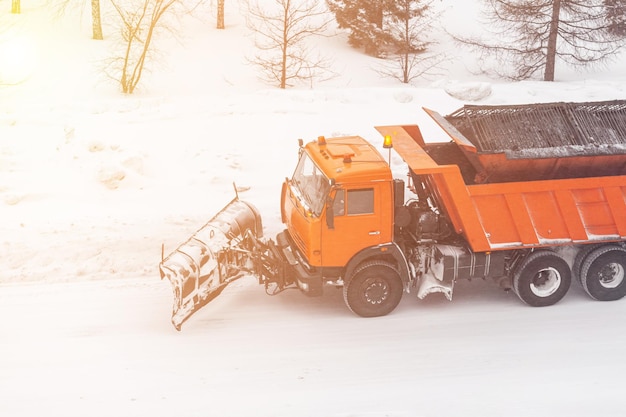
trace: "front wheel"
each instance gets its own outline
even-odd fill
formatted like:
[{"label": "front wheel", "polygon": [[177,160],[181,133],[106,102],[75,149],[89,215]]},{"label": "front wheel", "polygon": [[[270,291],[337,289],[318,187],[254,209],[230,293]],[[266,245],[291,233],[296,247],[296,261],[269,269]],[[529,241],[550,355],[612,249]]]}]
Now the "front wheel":
[{"label": "front wheel", "polygon": [[608,245],[596,249],[587,256],[581,267],[581,283],[586,293],[594,299],[601,301],[611,301],[623,298],[626,294],[626,249],[620,246],[612,245]]},{"label": "front wheel", "polygon": [[532,253],[523,260],[521,265],[517,269],[513,277],[513,283],[514,291],[522,301],[531,306],[538,307],[553,305],[562,299],[569,289],[571,282],[571,271],[566,261],[556,253],[544,250]]},{"label": "front wheel", "polygon": [[369,261],[358,267],[348,282],[343,289],[344,301],[351,311],[360,316],[365,317],[372,317],[383,316],[394,310],[401,300],[403,291],[403,284],[398,271],[392,264],[382,261]]}]

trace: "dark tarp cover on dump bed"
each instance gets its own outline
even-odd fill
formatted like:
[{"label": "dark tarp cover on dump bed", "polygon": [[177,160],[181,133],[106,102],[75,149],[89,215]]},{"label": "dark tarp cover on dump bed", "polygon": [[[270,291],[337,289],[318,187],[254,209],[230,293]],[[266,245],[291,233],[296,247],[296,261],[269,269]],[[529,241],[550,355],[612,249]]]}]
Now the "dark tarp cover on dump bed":
[{"label": "dark tarp cover on dump bed", "polygon": [[467,105],[444,117],[431,110],[425,109],[459,146],[476,171],[475,183],[584,177],[626,174],[626,100],[577,103],[550,103],[491,106]]},{"label": "dark tarp cover on dump bed", "polygon": [[[518,151],[543,149],[547,156],[567,156],[566,148],[573,155],[596,155],[602,152],[601,148],[610,148],[613,152],[619,150],[626,154],[626,100],[579,103],[551,103],[520,105],[486,106],[467,105],[444,117],[471,142],[475,145],[479,153],[509,152],[513,155]],[[541,157],[540,151],[532,157]]]}]

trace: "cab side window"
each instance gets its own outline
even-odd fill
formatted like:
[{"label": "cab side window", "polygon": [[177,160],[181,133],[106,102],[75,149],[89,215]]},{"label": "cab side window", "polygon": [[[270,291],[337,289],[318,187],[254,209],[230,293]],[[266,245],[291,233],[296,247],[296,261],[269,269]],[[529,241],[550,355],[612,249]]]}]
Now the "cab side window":
[{"label": "cab side window", "polygon": [[374,213],[374,190],[372,187],[367,189],[363,189],[347,190],[347,215],[355,215],[370,214]]}]

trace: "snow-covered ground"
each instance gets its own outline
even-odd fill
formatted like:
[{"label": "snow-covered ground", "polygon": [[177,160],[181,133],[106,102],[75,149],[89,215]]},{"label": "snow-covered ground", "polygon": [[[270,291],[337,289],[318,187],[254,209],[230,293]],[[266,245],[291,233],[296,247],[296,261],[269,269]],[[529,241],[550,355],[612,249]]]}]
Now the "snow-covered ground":
[{"label": "snow-covered ground", "polygon": [[[453,56],[447,75],[405,86],[374,71],[379,62],[347,47],[344,33],[315,42],[332,57],[339,76],[326,82],[282,91],[260,83],[244,58],[252,46],[237,5],[227,2],[226,31],[216,31],[210,2],[203,5],[197,17],[186,19],[181,43],[163,43],[165,60],[146,77],[137,94],[126,98],[98,74],[109,43],[90,40],[88,15],[52,20],[30,2],[23,2],[21,16],[0,15],[12,28],[0,34],[0,75],[16,84],[0,87],[0,389],[0,416],[45,416],[343,416],[623,416],[626,410],[621,384],[626,369],[622,354],[626,349],[626,302],[592,303],[576,285],[562,302],[545,310],[525,307],[517,298],[483,282],[459,283],[452,303],[435,295],[421,301],[409,294],[390,316],[367,320],[354,317],[344,305],[340,291],[330,290],[321,298],[309,298],[293,290],[270,298],[252,278],[238,281],[176,332],[169,322],[172,298],[169,283],[158,280],[162,244],[171,251],[233,197],[233,182],[247,190],[240,195],[261,210],[267,237],[281,230],[278,203],[282,178],[290,175],[296,160],[298,138],[355,134],[379,144],[375,125],[419,123],[428,141],[448,140],[421,109],[422,105],[446,114],[466,103],[446,93],[477,86],[491,88],[491,94],[480,103],[495,104],[622,99],[626,96],[626,58],[587,74],[559,68],[556,83],[491,81],[470,74],[472,59],[444,42],[441,47]],[[463,9],[476,7],[470,1],[447,11],[449,25],[464,25]],[[14,55],[16,42],[22,55]]]}]

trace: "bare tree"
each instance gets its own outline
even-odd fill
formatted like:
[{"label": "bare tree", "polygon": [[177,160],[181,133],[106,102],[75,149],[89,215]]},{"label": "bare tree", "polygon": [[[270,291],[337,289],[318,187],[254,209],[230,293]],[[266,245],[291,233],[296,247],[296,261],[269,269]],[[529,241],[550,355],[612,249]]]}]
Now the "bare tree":
[{"label": "bare tree", "polygon": [[[322,36],[325,30],[331,21],[326,11],[319,6],[317,0],[274,0],[261,4],[256,0],[248,0],[247,5],[247,25],[252,31],[255,36],[255,45],[259,52],[253,57],[248,57],[249,62],[260,67],[263,79],[271,83],[276,83],[282,90],[297,81],[309,81],[332,76],[328,60],[313,52],[307,43],[308,38],[315,36]],[[265,5],[269,3],[273,5],[268,9]]]},{"label": "bare tree", "polygon": [[122,4],[117,0],[111,1],[121,20],[121,32],[122,42],[120,54],[109,60],[107,70],[108,75],[119,82],[123,93],[132,94],[139,83],[147,62],[151,55],[153,41],[156,34],[163,30],[170,30],[171,28],[164,18],[170,13],[175,13],[174,9],[181,4],[181,0],[140,0],[136,2]]},{"label": "bare tree", "polygon": [[397,54],[392,59],[381,64],[379,68],[374,70],[382,76],[394,78],[403,83],[408,84],[419,78],[425,78],[437,76],[443,76],[445,73],[442,66],[449,58],[444,54],[437,53],[433,54],[425,52],[420,53],[406,54]]},{"label": "bare tree", "polygon": [[225,0],[218,0],[217,3],[217,29],[224,29],[225,27],[224,18],[224,14]]},{"label": "bare tree", "polygon": [[91,0],[92,22],[92,38],[95,40],[103,40],[102,22],[101,17],[100,4],[100,0]]},{"label": "bare tree", "polygon": [[604,0],[604,4],[606,8],[606,17],[609,28],[608,29],[610,33],[618,37],[626,36],[626,0]]},{"label": "bare tree", "polygon": [[393,77],[404,83],[409,83],[419,77],[429,74],[433,74],[446,59],[445,54],[435,54],[427,52],[431,42],[426,39],[424,34],[432,32],[434,20],[437,16],[430,12],[433,0],[397,0],[387,14],[386,19],[387,44],[388,54],[392,59],[391,64],[388,62],[382,65],[378,72],[383,75]]},{"label": "bare tree", "polygon": [[[488,6],[485,14],[488,33],[487,40],[479,37],[465,37],[453,34],[454,38],[478,53],[481,62],[495,62],[496,66],[485,71],[516,80],[528,79],[543,71],[543,81],[554,81],[557,58],[568,64],[583,66],[607,60],[616,54],[621,47],[619,38],[610,34],[603,0],[535,0],[487,0]],[[505,71],[512,66],[512,72]]]},{"label": "bare tree", "polygon": [[[100,0],[90,0],[91,13],[92,19],[92,38],[95,40],[103,40],[103,35],[101,13]],[[83,12],[86,4],[83,0],[52,0],[51,5],[58,16],[64,15],[68,9],[80,9],[81,13]]]}]

